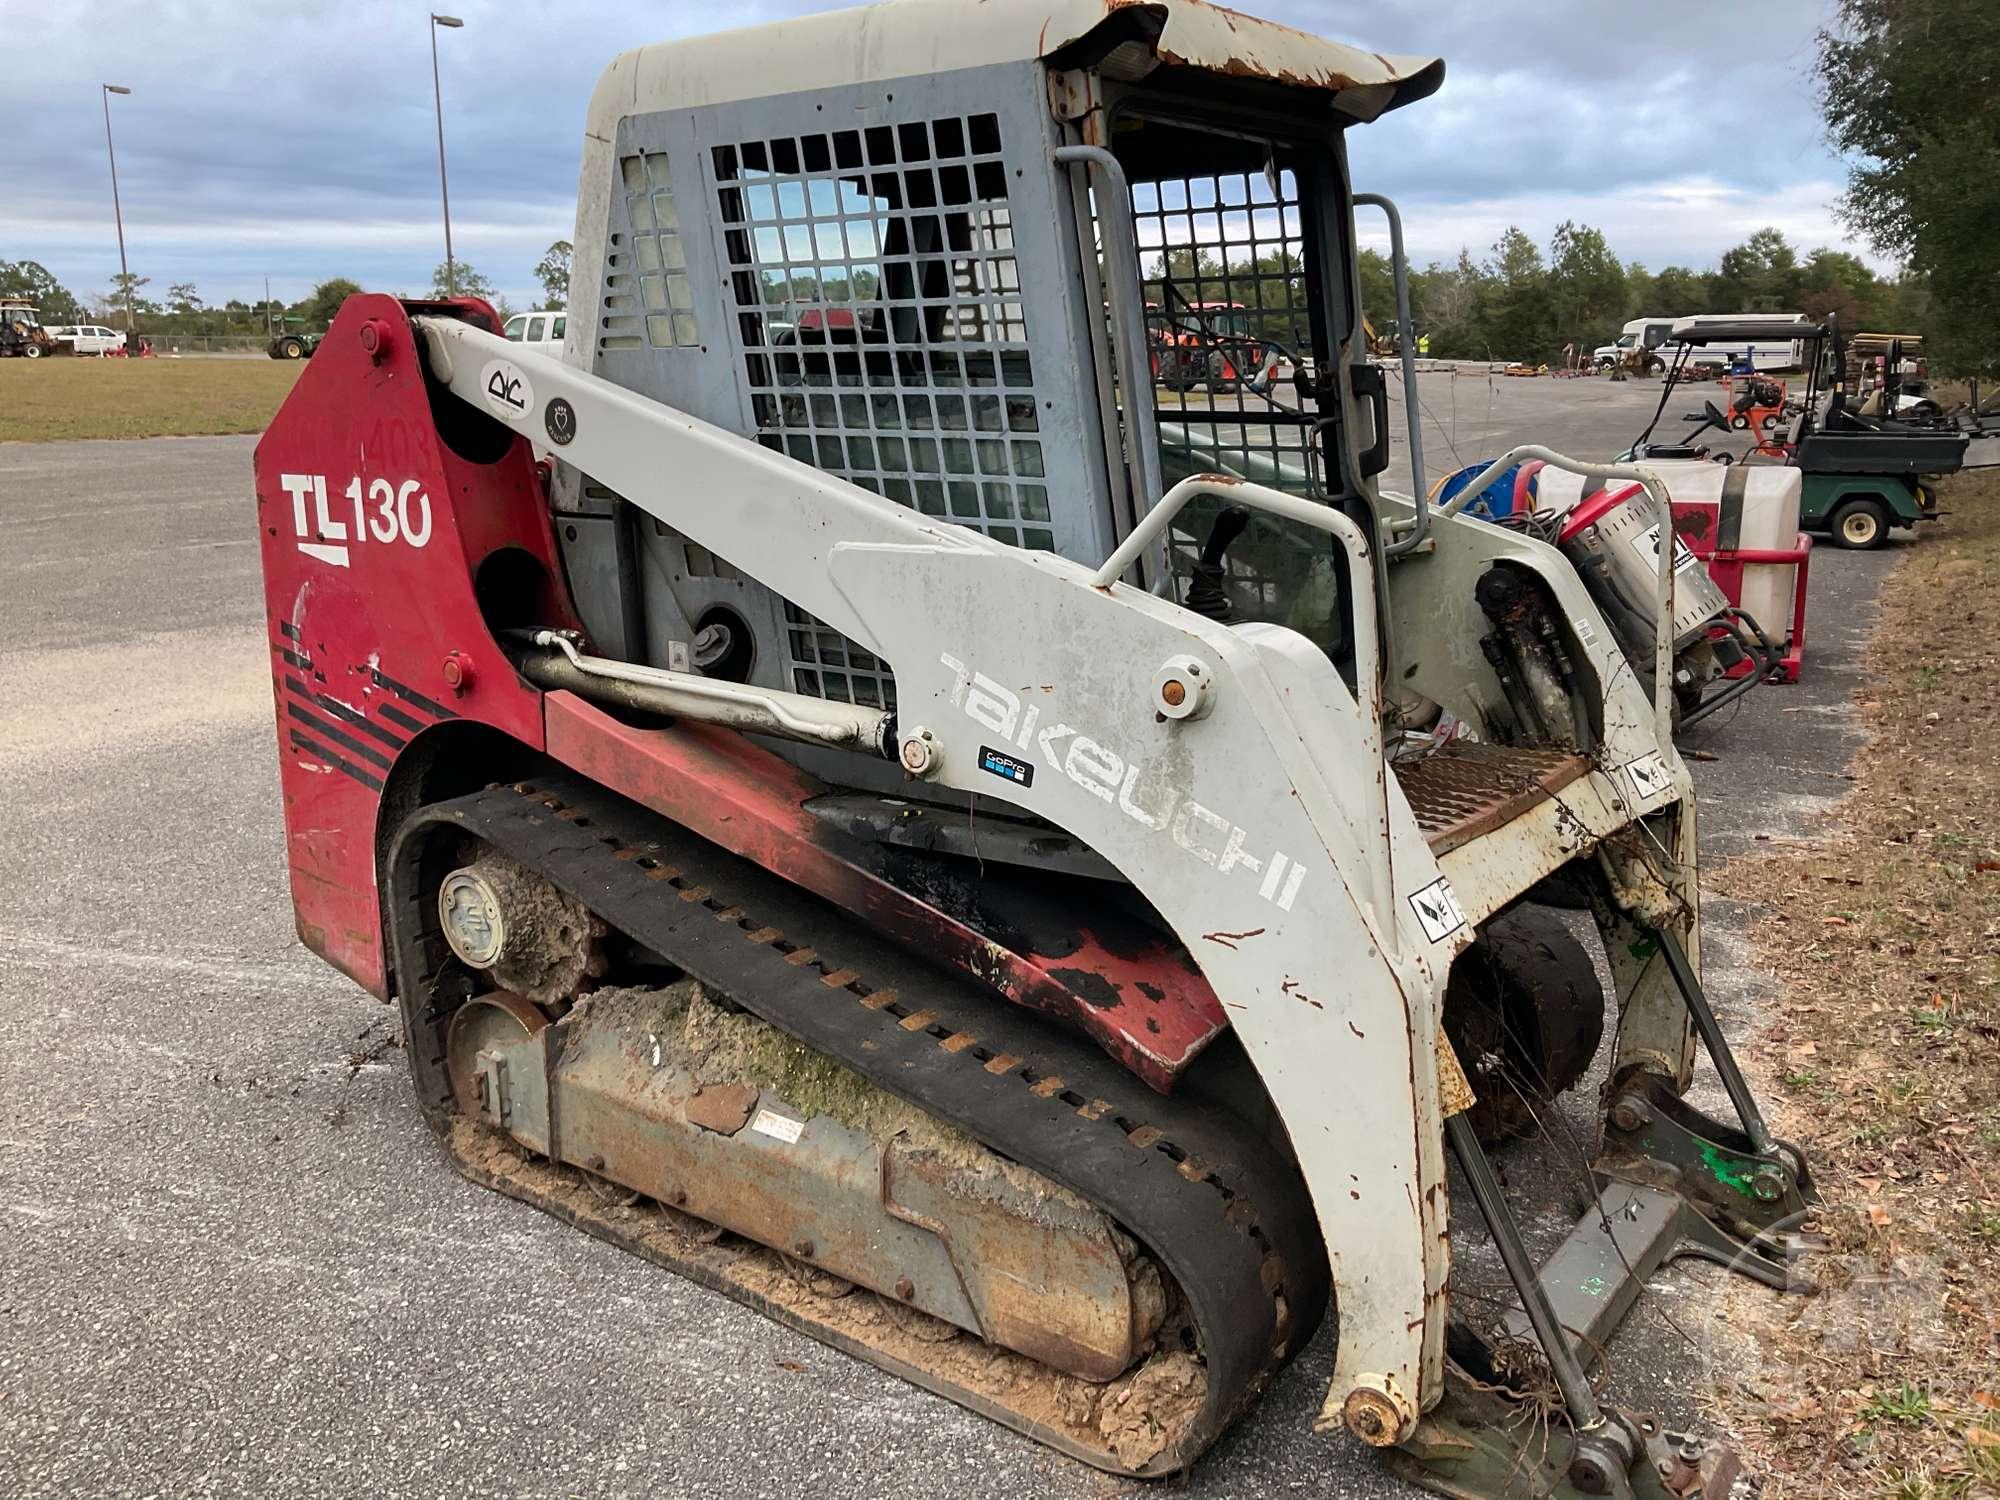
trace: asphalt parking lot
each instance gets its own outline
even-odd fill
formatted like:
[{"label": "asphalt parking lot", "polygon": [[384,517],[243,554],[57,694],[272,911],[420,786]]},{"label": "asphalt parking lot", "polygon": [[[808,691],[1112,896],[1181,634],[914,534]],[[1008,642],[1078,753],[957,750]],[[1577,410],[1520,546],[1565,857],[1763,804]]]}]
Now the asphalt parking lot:
[{"label": "asphalt parking lot", "polygon": [[[12,1028],[0,1060],[0,1477],[18,1495],[592,1495],[821,1497],[1104,1496],[1126,1488],[457,1177],[409,1100],[391,1013],[297,946],[290,926],[250,483],[252,438],[0,446],[0,1004]],[[1840,769],[1858,741],[1848,710],[1876,588],[1903,542],[1879,554],[1818,553],[1805,681],[1762,690],[1692,735],[1708,856],[1805,829],[1845,788]],[[1601,458],[1622,449],[1645,421],[1658,386],[1440,375],[1423,378],[1432,473],[1533,438]],[[1401,1490],[1345,1440],[1309,1432],[1332,1356],[1323,1336],[1177,1492],[1193,1495],[1389,1495]],[[1763,977],[1743,966],[1744,910],[1710,907],[1710,983],[1734,1028],[1753,1014]],[[1695,1359],[1674,1350],[1631,1365],[1654,1398],[1671,1405]],[[1673,1286],[1694,1295],[1718,1271],[1673,1272]]]}]

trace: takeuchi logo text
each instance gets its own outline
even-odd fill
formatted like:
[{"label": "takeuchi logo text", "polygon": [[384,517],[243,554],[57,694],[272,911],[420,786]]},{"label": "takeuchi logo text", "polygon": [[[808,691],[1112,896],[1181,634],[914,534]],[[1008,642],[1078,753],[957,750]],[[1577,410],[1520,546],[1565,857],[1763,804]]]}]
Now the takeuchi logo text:
[{"label": "takeuchi logo text", "polygon": [[1059,720],[1043,728],[1041,705],[1023,705],[1019,694],[944,652],[939,660],[953,674],[952,703],[970,719],[1059,774],[1154,834],[1164,834],[1182,851],[1219,872],[1256,880],[1259,896],[1290,912],[1308,873],[1305,867],[1280,851],[1261,856],[1252,852],[1253,836],[1245,828],[1105,744],[1102,739]]}]

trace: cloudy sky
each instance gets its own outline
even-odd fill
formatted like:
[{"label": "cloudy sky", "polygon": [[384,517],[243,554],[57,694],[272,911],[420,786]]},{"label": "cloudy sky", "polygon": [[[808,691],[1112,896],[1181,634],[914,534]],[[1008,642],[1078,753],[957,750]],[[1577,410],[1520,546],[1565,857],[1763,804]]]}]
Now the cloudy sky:
[{"label": "cloudy sky", "polygon": [[[337,274],[386,290],[421,290],[442,255],[426,6],[416,0],[0,0],[0,35],[10,62],[0,110],[0,259],[36,258],[80,296],[102,291],[118,268],[98,83],[126,84],[133,95],[112,100],[129,261],[155,292],[192,280],[209,302],[261,296],[265,277],[286,300]],[[1483,250],[1512,222],[1543,242],[1564,217],[1600,226],[1624,259],[1702,267],[1758,226],[1776,225],[1802,246],[1851,245],[1832,213],[1843,170],[1823,146],[1808,73],[1812,39],[1832,0],[1462,0],[1239,0],[1240,7],[1377,51],[1442,54],[1450,70],[1441,94],[1353,136],[1355,183],[1399,199],[1417,263]],[[551,240],[571,237],[583,112],[596,76],[618,51],[650,41],[835,7],[817,0],[451,0],[466,28],[440,33],[456,250],[519,306],[533,297],[532,266]]]}]

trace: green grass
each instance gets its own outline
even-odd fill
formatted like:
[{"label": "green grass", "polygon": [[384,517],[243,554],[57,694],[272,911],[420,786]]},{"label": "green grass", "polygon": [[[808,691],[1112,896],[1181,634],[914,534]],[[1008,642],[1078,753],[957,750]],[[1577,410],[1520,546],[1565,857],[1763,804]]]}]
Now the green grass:
[{"label": "green grass", "polygon": [[1927,1421],[1931,1414],[1931,1399],[1927,1390],[1904,1383],[1897,1390],[1877,1392],[1860,1411],[1861,1420],[1871,1425],[1886,1422],[1917,1424]]},{"label": "green grass", "polygon": [[0,360],[0,441],[43,441],[263,432],[304,366],[266,359],[195,358],[169,359],[44,358]]}]

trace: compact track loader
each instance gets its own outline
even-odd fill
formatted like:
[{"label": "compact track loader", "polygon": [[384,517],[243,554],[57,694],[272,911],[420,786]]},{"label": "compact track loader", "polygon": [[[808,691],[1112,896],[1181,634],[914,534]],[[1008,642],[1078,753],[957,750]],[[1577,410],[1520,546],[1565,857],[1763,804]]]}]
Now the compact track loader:
[{"label": "compact track loader", "polygon": [[[1390,204],[1349,189],[1344,134],[1438,89],[1442,63],[1357,51],[1189,0],[900,1],[622,55],[597,87],[585,132],[569,342],[561,361],[510,346],[484,302],[351,298],[258,449],[256,468],[290,867],[302,941],[401,1011],[417,1096],[460,1171],[1108,1471],[1160,1476],[1188,1466],[1328,1324],[1323,1417],[1446,1494],[1726,1494],[1728,1455],[1600,1402],[1583,1367],[1664,1259],[1698,1252],[1781,1284],[1809,1178],[1757,1112],[1700,985],[1692,785],[1669,739],[1680,606],[1663,489],[1649,470],[1533,455],[1605,482],[1603,557],[1582,571],[1551,544],[1443,510],[1387,491],[1388,390],[1367,357],[1356,286],[1354,207]],[[1594,1207],[1537,1274],[1481,1142],[1529,1128],[1605,1054]],[[1150,375],[1145,296],[1168,280],[1186,303],[1241,306],[1266,387],[1163,394]],[[1519,1294],[1495,1319],[1460,1320],[1448,1291],[1452,1187],[1474,1202]],[[1700,1036],[1735,1106],[1727,1123],[1684,1103]],[[1614,1034],[1596,969],[1574,930],[1602,941]]]}]

